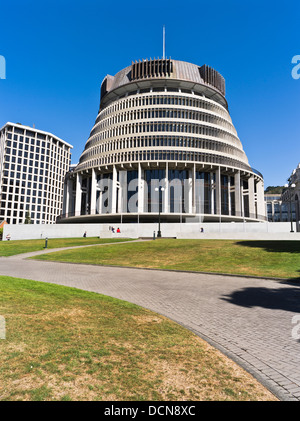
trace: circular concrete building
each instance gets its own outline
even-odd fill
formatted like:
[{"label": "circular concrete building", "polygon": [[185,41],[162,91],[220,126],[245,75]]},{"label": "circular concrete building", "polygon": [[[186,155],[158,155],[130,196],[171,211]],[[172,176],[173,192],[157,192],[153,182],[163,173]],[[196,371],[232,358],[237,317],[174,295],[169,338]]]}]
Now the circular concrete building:
[{"label": "circular concrete building", "polygon": [[113,76],[105,76],[101,86],[101,96],[99,112],[78,164],[65,177],[63,213],[57,222],[155,222],[159,216],[162,222],[171,222],[200,220],[204,222],[257,221],[265,220],[263,176],[251,167],[231,119],[225,95],[225,80],[217,71],[205,65],[201,66],[171,59],[151,59],[133,63]]}]

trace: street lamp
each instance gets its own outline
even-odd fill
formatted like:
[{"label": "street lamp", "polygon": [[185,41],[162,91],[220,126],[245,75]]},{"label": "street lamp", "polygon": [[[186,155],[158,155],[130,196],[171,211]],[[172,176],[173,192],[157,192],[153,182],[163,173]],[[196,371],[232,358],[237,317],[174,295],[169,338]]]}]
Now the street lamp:
[{"label": "street lamp", "polygon": [[[293,233],[294,232],[293,228],[293,224],[292,209],[292,194],[293,193],[289,192],[291,194],[289,194],[290,210],[290,215],[291,227],[291,231],[289,232]],[[284,185],[286,186],[284,187],[293,189],[297,186],[293,183],[289,185],[287,184]]]},{"label": "street lamp", "polygon": [[161,192],[165,190],[164,187],[159,186],[159,187],[154,188],[156,189],[154,190],[159,192],[159,199],[158,203],[159,207],[159,214],[158,227],[157,238],[160,238],[161,237],[160,222],[160,192]]}]

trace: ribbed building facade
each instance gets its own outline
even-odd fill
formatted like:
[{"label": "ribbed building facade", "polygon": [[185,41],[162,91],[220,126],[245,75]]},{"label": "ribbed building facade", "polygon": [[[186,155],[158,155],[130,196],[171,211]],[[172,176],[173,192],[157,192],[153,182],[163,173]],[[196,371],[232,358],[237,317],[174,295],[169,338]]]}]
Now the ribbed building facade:
[{"label": "ribbed building facade", "polygon": [[163,221],[192,220],[195,216],[205,222],[214,221],[260,221],[265,219],[263,176],[251,167],[231,119],[225,95],[225,80],[217,71],[205,65],[201,66],[171,59],[137,61],[113,76],[106,76],[102,82],[99,112],[77,166],[66,176],[64,190],[64,207],[59,222],[92,222],[131,221],[150,222],[155,221],[159,212]]}]

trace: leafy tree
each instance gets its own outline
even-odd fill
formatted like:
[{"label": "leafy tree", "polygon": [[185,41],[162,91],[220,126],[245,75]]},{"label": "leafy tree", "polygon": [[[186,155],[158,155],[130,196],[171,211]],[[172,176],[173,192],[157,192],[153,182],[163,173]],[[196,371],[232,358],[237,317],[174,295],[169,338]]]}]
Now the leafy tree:
[{"label": "leafy tree", "polygon": [[269,186],[265,189],[265,193],[272,194],[281,194],[284,188],[284,186]]},{"label": "leafy tree", "polygon": [[29,211],[27,211],[25,217],[25,224],[31,224],[31,219]]}]

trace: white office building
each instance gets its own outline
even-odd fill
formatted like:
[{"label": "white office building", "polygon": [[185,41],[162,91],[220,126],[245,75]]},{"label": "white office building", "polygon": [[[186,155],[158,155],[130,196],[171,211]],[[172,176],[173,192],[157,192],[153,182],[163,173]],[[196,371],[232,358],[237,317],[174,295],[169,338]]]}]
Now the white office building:
[{"label": "white office building", "polygon": [[7,122],[0,130],[0,175],[1,179],[0,190],[0,219],[5,221],[9,224],[20,224],[25,223],[25,218],[29,216],[32,224],[52,224],[56,222],[56,218],[62,212],[64,178],[70,166],[71,152],[72,146],[63,140],[50,133],[27,126]]}]

